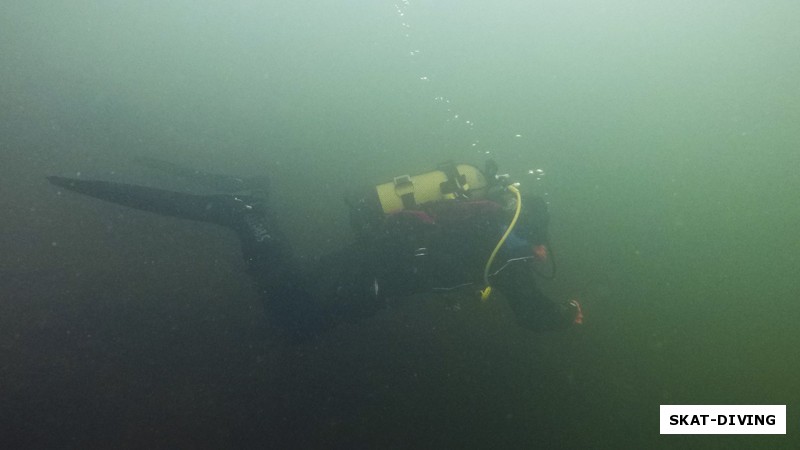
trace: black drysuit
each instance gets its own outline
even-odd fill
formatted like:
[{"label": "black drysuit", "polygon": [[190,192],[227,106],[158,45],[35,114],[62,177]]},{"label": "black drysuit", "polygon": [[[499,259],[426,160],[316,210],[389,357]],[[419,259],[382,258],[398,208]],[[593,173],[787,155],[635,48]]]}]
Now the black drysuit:
[{"label": "black drysuit", "polygon": [[[161,214],[220,224],[235,230],[241,241],[243,255],[272,321],[299,337],[312,335],[341,321],[370,316],[386,305],[386,299],[418,293],[462,287],[473,292],[484,287],[482,277],[486,261],[508,225],[510,214],[493,201],[449,200],[422,205],[416,210],[387,215],[352,243],[337,251],[320,257],[313,264],[297,261],[264,197],[228,194],[203,196],[110,182],[49,177],[52,183],[67,189],[116,203]],[[490,281],[494,290],[508,301],[519,325],[534,330],[553,330],[569,327],[577,314],[569,305],[555,303],[539,291],[532,268],[533,246],[546,244],[547,213],[545,203],[538,199],[529,199],[523,202],[523,212],[519,224],[498,254]]]}]

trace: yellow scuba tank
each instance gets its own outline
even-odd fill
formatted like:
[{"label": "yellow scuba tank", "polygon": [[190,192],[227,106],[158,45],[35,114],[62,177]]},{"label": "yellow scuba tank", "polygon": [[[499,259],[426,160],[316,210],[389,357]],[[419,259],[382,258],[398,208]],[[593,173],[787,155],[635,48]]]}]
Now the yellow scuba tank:
[{"label": "yellow scuba tank", "polygon": [[406,209],[412,209],[417,206],[428,202],[462,197],[464,198],[477,199],[485,197],[489,184],[483,173],[476,167],[466,164],[445,163],[440,165],[436,170],[413,176],[407,175],[395,177],[393,181],[377,185],[375,189],[382,209],[385,214],[394,213]]}]

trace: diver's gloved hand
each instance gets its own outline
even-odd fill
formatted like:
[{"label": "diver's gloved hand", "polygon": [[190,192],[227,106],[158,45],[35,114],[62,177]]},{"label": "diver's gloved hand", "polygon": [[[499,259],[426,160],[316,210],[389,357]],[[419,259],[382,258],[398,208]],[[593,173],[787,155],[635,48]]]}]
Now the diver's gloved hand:
[{"label": "diver's gloved hand", "polygon": [[574,311],[574,318],[572,322],[573,325],[583,325],[583,318],[582,307],[577,299],[571,299],[568,303],[569,308]]},{"label": "diver's gloved hand", "polygon": [[546,262],[549,256],[549,252],[547,246],[543,244],[533,246],[533,254],[536,260],[542,262]]}]

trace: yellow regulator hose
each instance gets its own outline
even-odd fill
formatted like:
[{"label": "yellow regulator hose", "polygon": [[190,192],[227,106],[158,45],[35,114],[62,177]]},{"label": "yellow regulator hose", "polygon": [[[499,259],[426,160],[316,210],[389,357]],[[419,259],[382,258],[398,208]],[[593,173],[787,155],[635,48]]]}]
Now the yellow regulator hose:
[{"label": "yellow regulator hose", "polygon": [[484,283],[486,287],[480,291],[481,293],[481,300],[484,301],[488,300],[492,292],[492,288],[489,281],[489,273],[494,260],[497,254],[509,235],[513,230],[519,217],[521,209],[521,195],[515,184],[511,184],[506,188],[516,195],[516,210],[512,220],[507,229],[497,244],[490,256],[486,264],[484,271]]}]

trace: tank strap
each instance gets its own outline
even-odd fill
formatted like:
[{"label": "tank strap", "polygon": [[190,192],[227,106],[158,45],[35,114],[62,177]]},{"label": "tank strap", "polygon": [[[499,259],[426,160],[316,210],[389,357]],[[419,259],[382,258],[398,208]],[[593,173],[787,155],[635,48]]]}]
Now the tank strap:
[{"label": "tank strap", "polygon": [[440,184],[440,190],[442,194],[456,194],[457,196],[463,194],[464,190],[463,186],[466,182],[466,177],[458,172],[456,164],[452,161],[446,162],[438,165],[437,169],[441,171],[446,175],[447,179],[446,181]]},{"label": "tank strap", "polygon": [[404,209],[415,209],[417,205],[414,194],[415,187],[411,176],[407,175],[403,175],[394,178],[394,185],[396,194],[401,198]]}]

